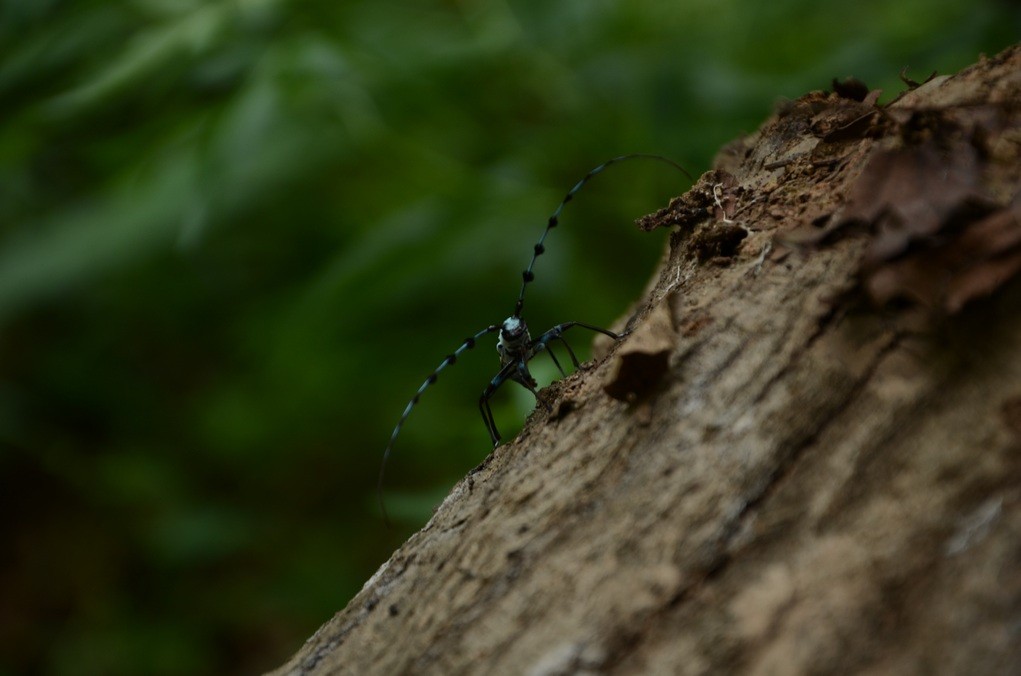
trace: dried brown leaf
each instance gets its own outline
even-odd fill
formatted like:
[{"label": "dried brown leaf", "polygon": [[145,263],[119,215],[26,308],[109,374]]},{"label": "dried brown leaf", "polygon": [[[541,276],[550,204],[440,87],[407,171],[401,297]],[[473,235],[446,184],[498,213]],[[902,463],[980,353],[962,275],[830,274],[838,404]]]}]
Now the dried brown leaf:
[{"label": "dried brown leaf", "polygon": [[631,402],[639,400],[653,391],[667,372],[669,357],[675,346],[676,334],[669,306],[669,296],[653,310],[627,339],[615,354],[612,370],[603,386],[604,391],[610,396],[618,400]]},{"label": "dried brown leaf", "polygon": [[931,144],[922,146],[897,148],[877,153],[871,157],[850,192],[849,205],[841,220],[842,224],[857,221],[875,225],[877,232],[866,258],[866,265],[877,264],[903,254],[912,241],[928,238],[941,231],[962,208],[968,209],[986,202],[980,191],[977,159],[971,146],[961,144],[949,152],[941,152]]},{"label": "dried brown leaf", "polygon": [[990,215],[967,223],[937,244],[916,247],[899,259],[886,262],[867,272],[865,283],[870,296],[877,302],[884,303],[896,298],[908,298],[933,308],[938,307],[951,314],[958,313],[968,302],[991,293],[1021,273],[1021,197],[1015,197],[1009,206]]}]

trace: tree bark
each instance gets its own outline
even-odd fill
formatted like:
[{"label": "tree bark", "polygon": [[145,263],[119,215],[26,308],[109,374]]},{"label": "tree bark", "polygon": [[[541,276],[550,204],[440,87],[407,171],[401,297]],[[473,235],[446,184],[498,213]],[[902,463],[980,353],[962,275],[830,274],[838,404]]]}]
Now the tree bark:
[{"label": "tree bark", "polygon": [[538,406],[524,430],[457,485],[426,526],[392,556],[346,607],[320,629],[277,674],[646,673],[1021,673],[1021,199],[1021,50],[1017,46],[954,75],[916,84],[887,106],[858,82],[834,83],[835,93],[813,92],[783,108],[756,133],[729,145],[691,191],[639,225],[674,229],[664,262],[627,324],[631,332],[594,364],[546,389],[553,413]]}]

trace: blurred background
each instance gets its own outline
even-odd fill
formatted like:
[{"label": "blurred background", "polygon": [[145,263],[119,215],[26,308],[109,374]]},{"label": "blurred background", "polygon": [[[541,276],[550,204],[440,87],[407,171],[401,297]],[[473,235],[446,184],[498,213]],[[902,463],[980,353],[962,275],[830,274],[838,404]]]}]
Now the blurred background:
[{"label": "blurred background", "polygon": [[[374,500],[377,471],[391,429],[420,382],[463,337],[510,314],[533,243],[565,191],[588,170],[615,154],[650,151],[673,157],[698,176],[722,144],[757,127],[777,103],[851,74],[894,96],[902,67],[915,79],[953,71],[1010,45],[1021,33],[1018,5],[990,0],[757,1],[459,0],[390,1],[9,0],[0,4],[0,642],[0,674],[250,674],[276,666],[345,603],[461,477],[491,450],[476,399],[498,367],[493,336],[446,371],[412,415],[389,462],[385,493],[395,528],[385,529]],[[639,233],[631,223],[689,187],[683,176],[659,163],[635,160],[601,173],[566,210],[530,285],[526,317],[535,331],[572,318],[607,326],[626,309],[652,273],[666,235]],[[497,422],[509,440],[533,406],[531,394],[510,385],[494,399]],[[590,338],[579,334],[572,343],[586,355]]]}]

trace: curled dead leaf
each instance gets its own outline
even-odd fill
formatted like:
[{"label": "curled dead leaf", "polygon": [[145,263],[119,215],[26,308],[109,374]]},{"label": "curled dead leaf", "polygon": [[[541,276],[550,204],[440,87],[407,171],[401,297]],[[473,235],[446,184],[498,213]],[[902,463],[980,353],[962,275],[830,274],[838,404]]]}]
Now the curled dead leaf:
[{"label": "curled dead leaf", "polygon": [[958,212],[981,208],[987,203],[979,186],[980,173],[975,152],[971,146],[962,144],[952,150],[942,152],[931,144],[919,147],[901,147],[876,153],[870,158],[850,192],[849,206],[842,216],[841,223],[858,221],[873,224],[876,233],[865,260],[867,265],[889,260],[905,252],[913,241],[929,238],[944,229]]},{"label": "curled dead leaf", "polygon": [[[848,205],[832,227],[833,231],[853,224],[866,224],[874,234],[861,264],[864,287],[875,302],[883,304],[900,297],[954,314],[972,300],[990,293],[1021,272],[1021,200],[1016,196],[1008,206],[999,208],[986,194],[982,182],[982,155],[970,142],[960,140],[940,145],[931,140],[887,149],[874,153],[849,191]],[[929,124],[949,124],[931,110],[925,116]]]},{"label": "curled dead leaf", "polygon": [[1008,206],[982,218],[956,224],[944,237],[921,246],[914,246],[904,256],[891,260],[870,260],[871,265],[865,268],[866,290],[875,301],[882,304],[897,298],[910,299],[932,308],[939,308],[951,314],[957,313],[969,302],[990,294],[1021,273],[1021,192]]},{"label": "curled dead leaf", "polygon": [[602,388],[608,395],[621,401],[634,402],[650,394],[662,380],[668,368],[669,358],[675,346],[676,334],[670,310],[670,295],[647,316],[616,352],[611,371]]}]

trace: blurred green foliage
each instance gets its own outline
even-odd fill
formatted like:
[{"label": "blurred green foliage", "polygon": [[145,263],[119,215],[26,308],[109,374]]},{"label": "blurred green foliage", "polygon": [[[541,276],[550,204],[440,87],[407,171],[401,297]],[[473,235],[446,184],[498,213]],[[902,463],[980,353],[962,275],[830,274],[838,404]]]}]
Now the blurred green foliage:
[{"label": "blurred green foliage", "polygon": [[[849,73],[894,93],[902,66],[921,80],[934,68],[947,73],[1008,45],[1021,33],[1017,8],[990,0],[821,3],[807,0],[646,2],[499,0],[397,2],[136,0],[123,2],[22,0],[0,4],[0,518],[4,555],[0,561],[0,674],[247,674],[276,665],[347,600],[458,479],[489,452],[476,397],[497,366],[488,343],[447,372],[414,413],[395,449],[386,491],[400,528],[386,532],[374,507],[375,478],[383,447],[409,395],[462,337],[509,314],[532,243],[565,190],[594,165],[616,154],[653,151],[674,157],[698,174],[721,144],[757,126],[779,96],[793,97]],[[663,238],[639,234],[629,223],[687,188],[680,176],[656,163],[633,162],[602,173],[567,209],[530,288],[527,317],[536,330],[570,318],[608,325],[636,297],[663,247]],[[530,394],[506,390],[497,400],[496,418],[508,439],[532,405]]]}]

